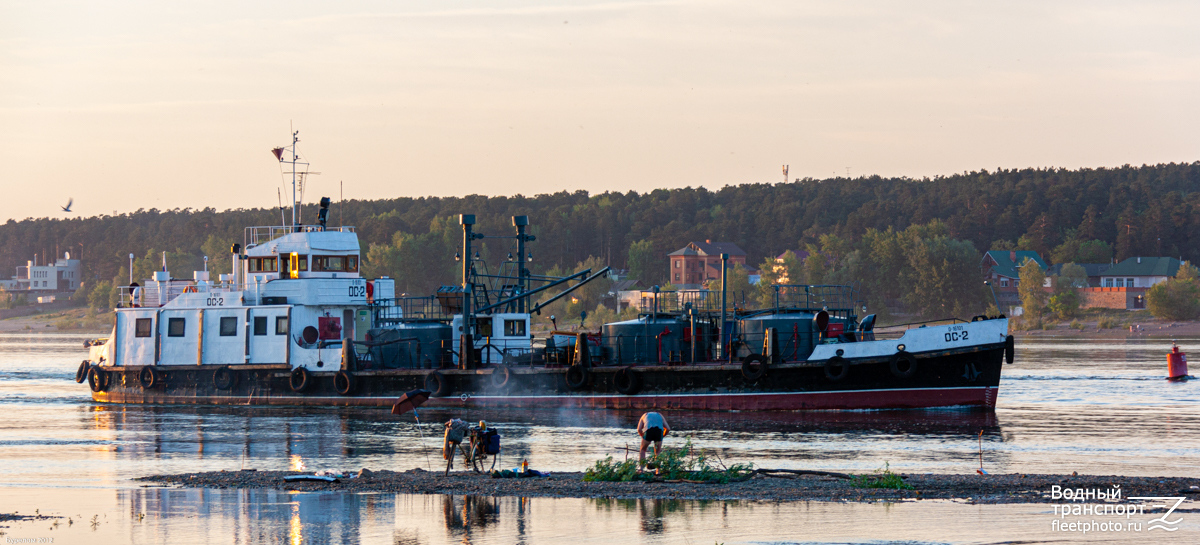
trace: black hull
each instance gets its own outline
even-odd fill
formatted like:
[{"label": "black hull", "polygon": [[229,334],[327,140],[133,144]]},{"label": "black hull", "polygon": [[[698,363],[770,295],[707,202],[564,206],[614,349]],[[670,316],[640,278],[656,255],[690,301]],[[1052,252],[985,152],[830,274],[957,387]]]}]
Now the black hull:
[{"label": "black hull", "polygon": [[289,370],[282,366],[227,367],[233,377],[231,387],[217,388],[229,384],[228,375],[214,379],[219,366],[156,366],[157,383],[148,388],[138,379],[143,367],[107,367],[108,387],[92,393],[95,401],[119,403],[248,405],[389,406],[404,392],[433,385],[428,376],[436,372],[444,383],[442,394],[431,398],[425,406],[446,407],[743,410],[805,410],[915,408],[961,406],[994,409],[1004,357],[1004,344],[915,354],[916,368],[899,373],[890,359],[851,360],[843,377],[837,367],[828,368],[822,361],[770,365],[762,377],[752,380],[741,364],[692,364],[661,366],[599,366],[568,376],[569,367],[508,366],[506,381],[503,370],[408,369],[353,372],[351,391],[340,394],[337,388],[346,384],[335,380],[336,371],[311,373],[303,391],[293,391]]}]

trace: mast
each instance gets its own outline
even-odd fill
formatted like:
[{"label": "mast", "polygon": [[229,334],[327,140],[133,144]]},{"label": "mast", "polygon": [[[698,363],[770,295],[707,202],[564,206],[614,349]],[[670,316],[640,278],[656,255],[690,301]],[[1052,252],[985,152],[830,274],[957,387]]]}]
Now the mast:
[{"label": "mast", "polygon": [[[297,189],[299,183],[303,183],[303,175],[310,174],[320,174],[306,172],[302,173],[298,171],[298,166],[302,166],[309,167],[308,163],[300,161],[297,153],[298,131],[293,131],[291,146],[275,148],[272,151],[281,164],[290,164],[292,179],[291,183],[292,189],[292,213],[291,226],[294,231],[298,227],[299,201]],[[289,153],[290,157],[286,159],[283,153],[286,149]]]}]

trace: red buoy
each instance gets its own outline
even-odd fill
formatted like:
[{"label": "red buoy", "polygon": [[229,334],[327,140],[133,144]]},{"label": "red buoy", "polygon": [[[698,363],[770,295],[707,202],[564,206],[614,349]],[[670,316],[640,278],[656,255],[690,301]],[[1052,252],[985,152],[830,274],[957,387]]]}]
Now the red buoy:
[{"label": "red buoy", "polygon": [[1180,351],[1178,346],[1173,343],[1172,349],[1168,356],[1168,379],[1175,379],[1184,378],[1188,376],[1186,354]]}]

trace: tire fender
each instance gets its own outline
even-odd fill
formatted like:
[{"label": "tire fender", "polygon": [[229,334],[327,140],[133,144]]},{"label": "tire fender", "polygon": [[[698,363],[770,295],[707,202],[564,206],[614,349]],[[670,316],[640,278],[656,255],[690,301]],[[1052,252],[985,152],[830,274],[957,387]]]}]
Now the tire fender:
[{"label": "tire fender", "polygon": [[237,383],[237,375],[227,366],[221,366],[213,372],[213,382],[215,387],[220,390],[228,390],[233,388]]},{"label": "tire fender", "polygon": [[344,396],[348,396],[353,394],[355,387],[355,378],[353,374],[345,370],[339,370],[334,377],[334,385],[338,394]]},{"label": "tire fender", "polygon": [[590,377],[590,371],[583,365],[577,364],[569,367],[565,374],[566,385],[572,390],[580,390],[585,387]]},{"label": "tire fender", "polygon": [[769,364],[764,356],[759,354],[752,354],[743,358],[741,370],[743,377],[747,380],[752,382],[760,379],[766,374]]},{"label": "tire fender", "polygon": [[909,378],[915,375],[918,366],[916,358],[912,354],[905,351],[898,351],[891,359],[889,363],[889,367],[892,374],[898,378]]},{"label": "tire fender", "polygon": [[634,395],[638,393],[642,386],[642,382],[640,374],[632,369],[632,367],[626,367],[618,370],[614,375],[613,380],[614,387],[617,392],[626,395]]},{"label": "tire fender", "polygon": [[144,389],[150,389],[161,383],[161,374],[152,366],[147,366],[142,368],[138,375],[138,378],[140,383]]},{"label": "tire fender", "polygon": [[306,368],[302,367],[298,367],[292,371],[289,377],[289,387],[295,392],[301,392],[307,388],[310,376]]},{"label": "tire fender", "polygon": [[505,387],[510,382],[511,376],[511,371],[506,365],[498,365],[493,371],[491,375],[491,383],[493,387],[499,389]]},{"label": "tire fender", "polygon": [[448,380],[444,375],[437,371],[433,371],[426,375],[424,381],[424,388],[432,392],[432,397],[444,397],[450,393],[451,388]]},{"label": "tire fender", "polygon": [[826,361],[824,365],[824,371],[825,375],[830,381],[837,382],[846,378],[849,373],[849,363],[845,358],[838,356],[834,356]]},{"label": "tire fender", "polygon": [[107,389],[110,380],[107,372],[96,366],[92,366],[88,372],[87,380],[90,388],[93,392],[101,392]]}]

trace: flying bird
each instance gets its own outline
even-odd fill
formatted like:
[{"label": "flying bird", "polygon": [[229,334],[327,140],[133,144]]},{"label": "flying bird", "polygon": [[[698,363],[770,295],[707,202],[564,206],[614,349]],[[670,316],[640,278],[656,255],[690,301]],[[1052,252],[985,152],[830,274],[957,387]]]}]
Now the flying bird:
[{"label": "flying bird", "polygon": [[73,198],[69,198],[68,202],[66,206],[61,207],[64,212],[71,212],[71,207],[73,204]]}]

